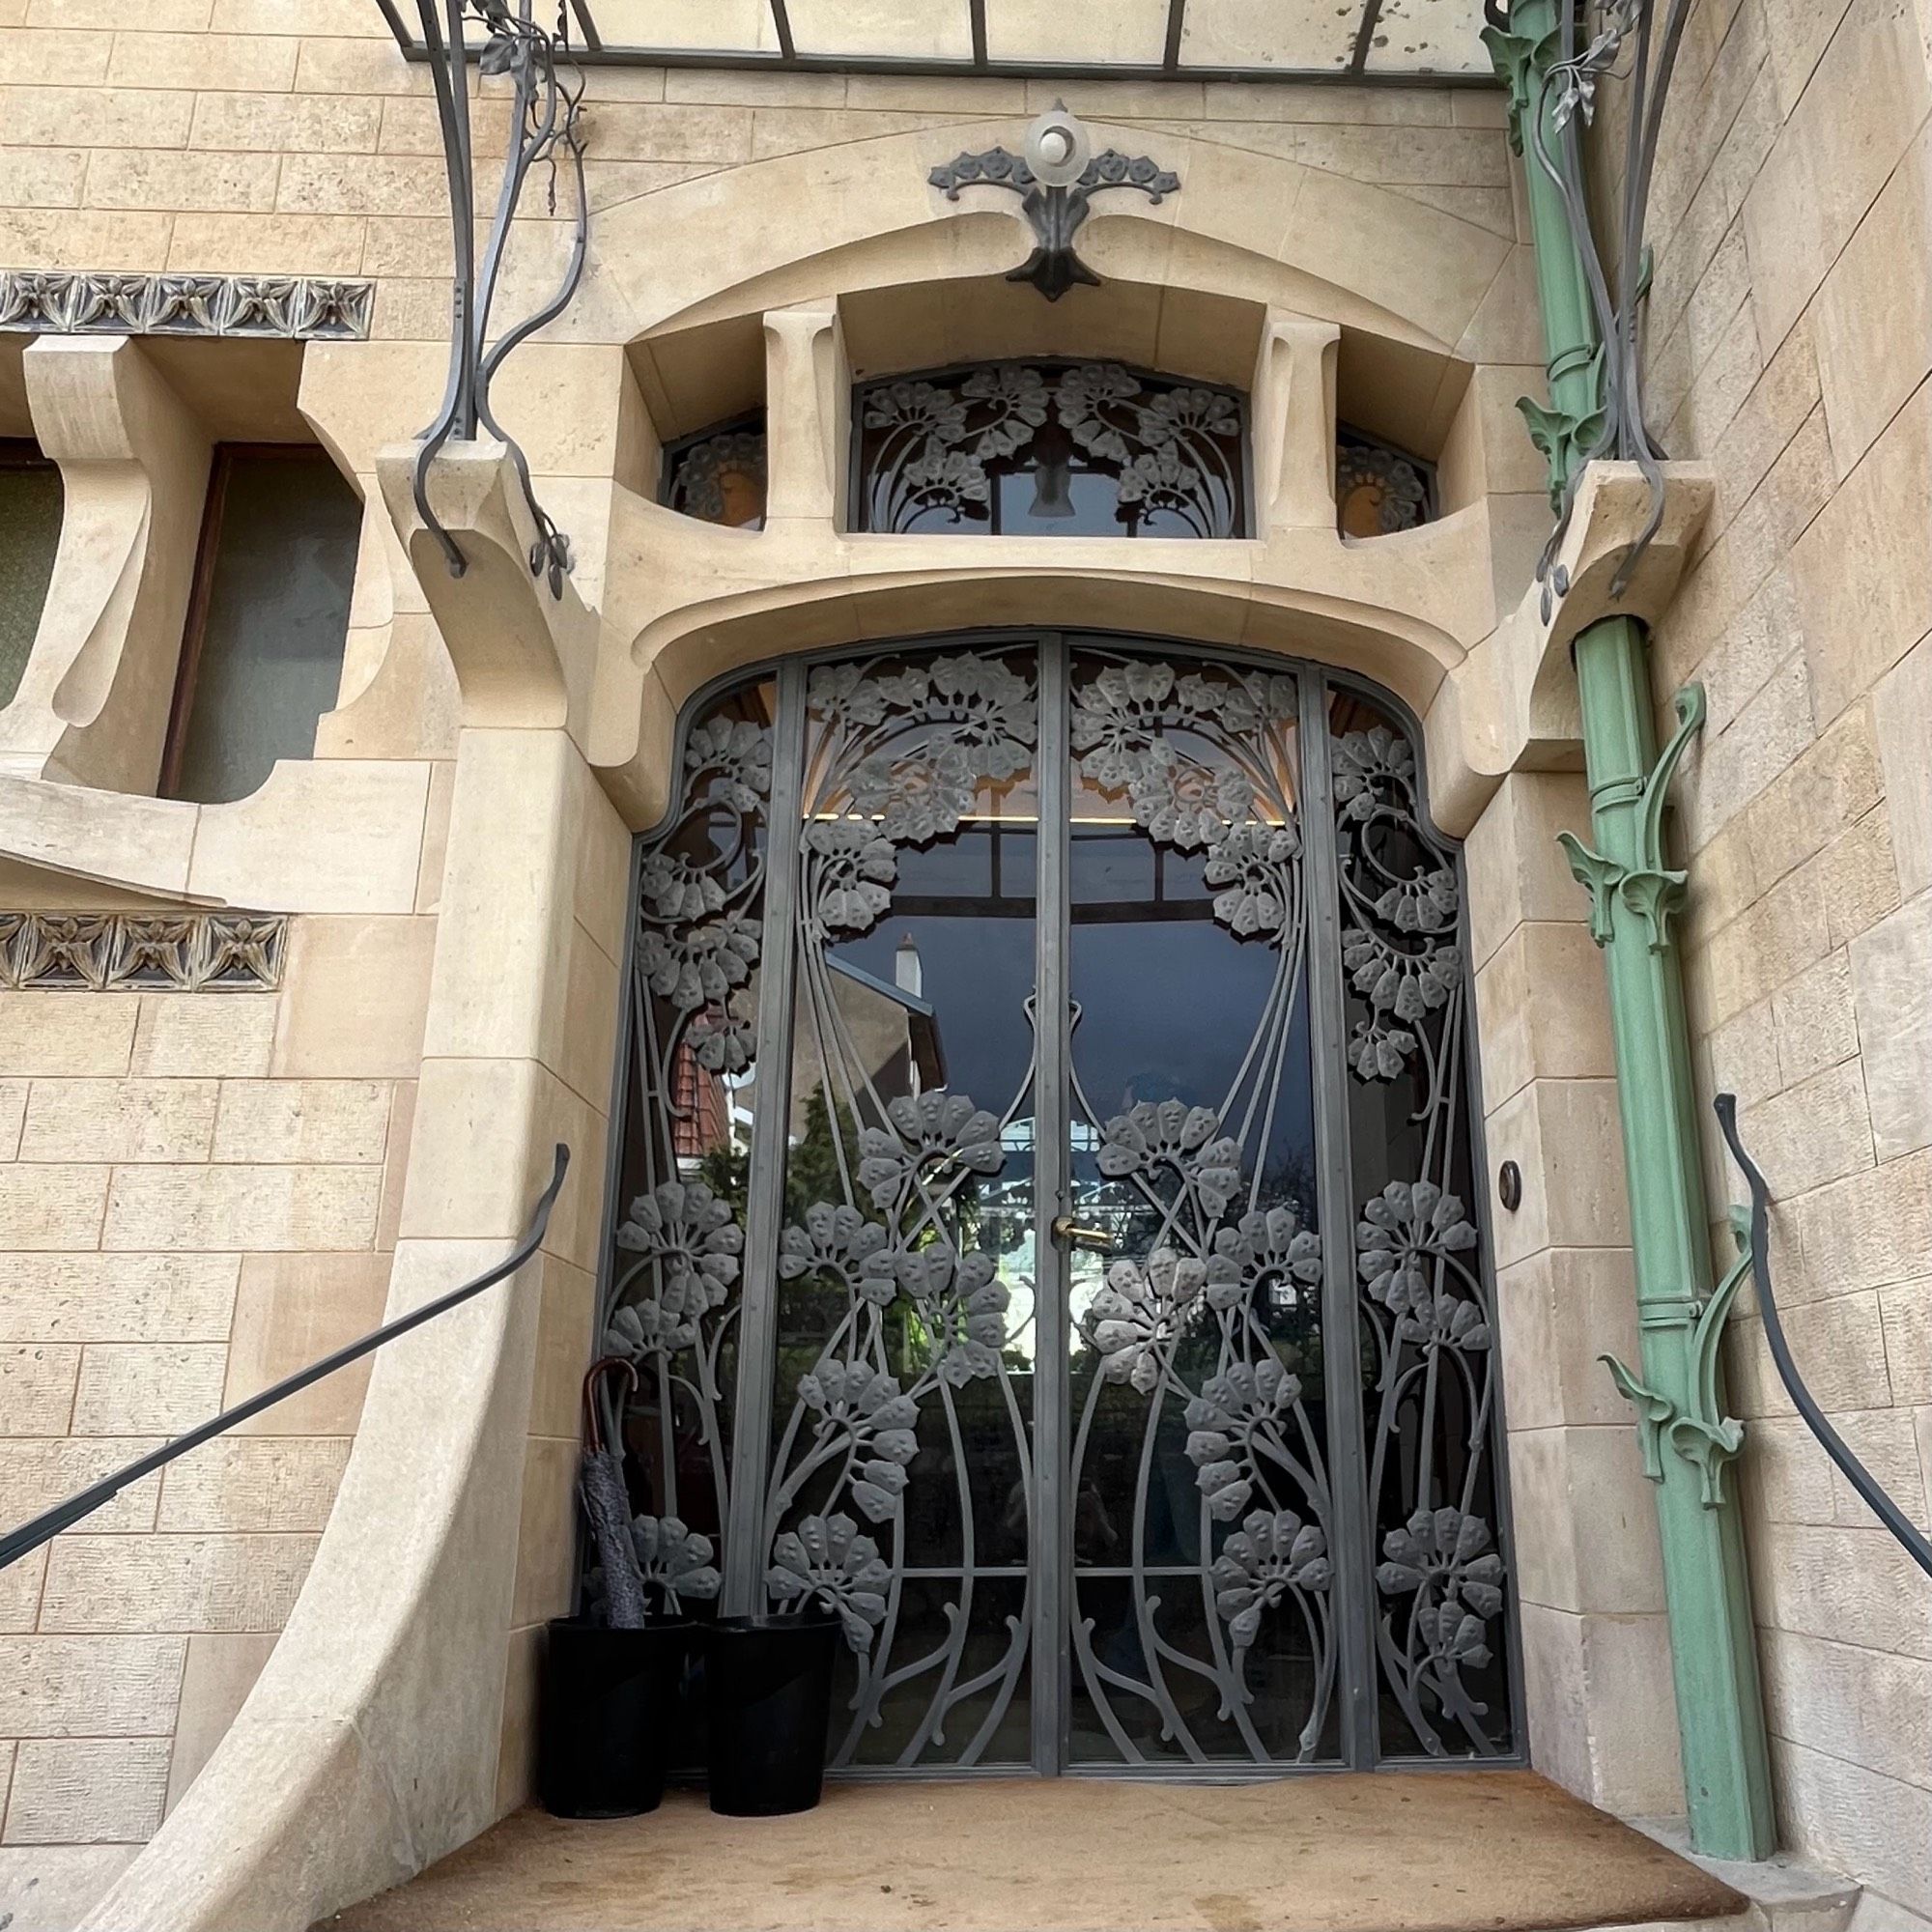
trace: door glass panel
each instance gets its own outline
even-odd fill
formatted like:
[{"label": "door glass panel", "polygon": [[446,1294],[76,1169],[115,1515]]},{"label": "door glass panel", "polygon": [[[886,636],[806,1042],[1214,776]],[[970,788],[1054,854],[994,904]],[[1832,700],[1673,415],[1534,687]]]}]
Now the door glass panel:
[{"label": "door glass panel", "polygon": [[1077,760],[1068,853],[1073,1083],[1070,1211],[1087,1234],[1070,1261],[1071,1763],[1320,1760],[1336,1755],[1328,1419],[1323,1392],[1296,684],[1293,676],[1156,661],[1094,649],[1073,658],[1070,734]]},{"label": "door glass panel", "polygon": [[768,1594],[779,1605],[829,1588],[848,1637],[833,1747],[838,1762],[1023,1764],[1029,1752],[1028,1638],[1033,1426],[1033,988],[1035,973],[1037,658],[1031,650],[824,668],[808,684],[789,1147],[780,1258]]},{"label": "door glass panel", "polygon": [[1472,1153],[1467,982],[1462,948],[1460,865],[1426,829],[1415,751],[1397,722],[1363,696],[1335,694],[1329,730],[1348,1026],[1348,1094],[1362,1351],[1381,1755],[1491,1754],[1514,1747],[1498,1474],[1500,1445],[1493,1294],[1471,1205],[1480,1200]]}]

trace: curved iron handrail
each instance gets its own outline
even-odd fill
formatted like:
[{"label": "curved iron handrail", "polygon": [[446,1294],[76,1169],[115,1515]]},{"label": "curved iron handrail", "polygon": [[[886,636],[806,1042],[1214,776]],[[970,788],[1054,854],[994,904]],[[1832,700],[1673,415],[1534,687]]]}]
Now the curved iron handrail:
[{"label": "curved iron handrail", "polygon": [[407,1332],[423,1324],[512,1275],[535,1254],[543,1239],[571,1158],[567,1144],[556,1144],[553,1176],[534,1207],[528,1228],[509,1256],[482,1274],[282,1379],[47,1510],[0,1538],[0,1572],[108,1503],[121,1491],[198,1446]]},{"label": "curved iron handrail", "polygon": [[1720,1094],[1713,1105],[1731,1154],[1746,1178],[1751,1193],[1748,1241],[1754,1284],[1769,1349],[1781,1378],[1800,1414],[1838,1469],[1918,1565],[1932,1577],[1932,1544],[1912,1522],[1824,1415],[1795,1364],[1774,1297],[1768,1260],[1768,1220],[1771,1198],[1764,1177],[1742,1146],[1737,1127],[1735,1094]]}]

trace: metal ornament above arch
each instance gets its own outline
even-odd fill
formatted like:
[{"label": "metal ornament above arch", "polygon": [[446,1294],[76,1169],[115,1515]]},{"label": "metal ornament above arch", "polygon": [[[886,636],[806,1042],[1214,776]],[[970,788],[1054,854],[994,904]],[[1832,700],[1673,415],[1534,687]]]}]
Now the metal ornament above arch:
[{"label": "metal ornament above arch", "polygon": [[668,1601],[781,1611],[816,1600],[838,1611],[848,1645],[832,1746],[841,1766],[882,1769],[1274,1773],[1284,1767],[1521,1755],[1492,1285],[1482,1243],[1459,860],[1426,823],[1412,724],[1387,696],[1339,674],[1094,634],[980,633],[742,674],[690,707],[671,813],[639,843],[622,1143],[604,1283],[603,1348],[638,1364],[640,1389],[624,1416],[639,1526]]}]

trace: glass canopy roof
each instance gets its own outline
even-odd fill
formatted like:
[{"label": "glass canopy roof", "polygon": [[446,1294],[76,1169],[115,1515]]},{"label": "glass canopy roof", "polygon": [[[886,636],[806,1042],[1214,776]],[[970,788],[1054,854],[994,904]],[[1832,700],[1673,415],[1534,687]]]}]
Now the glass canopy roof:
[{"label": "glass canopy roof", "polygon": [[[1482,0],[1108,0],[1080,7],[1050,0],[570,0],[581,59],[613,64],[712,66],[787,71],[880,71],[1069,78],[1154,78],[1390,82],[1429,78],[1454,83],[1490,82],[1492,71],[1480,40]],[[422,53],[421,40],[403,23],[409,0],[378,0],[407,52]]]}]

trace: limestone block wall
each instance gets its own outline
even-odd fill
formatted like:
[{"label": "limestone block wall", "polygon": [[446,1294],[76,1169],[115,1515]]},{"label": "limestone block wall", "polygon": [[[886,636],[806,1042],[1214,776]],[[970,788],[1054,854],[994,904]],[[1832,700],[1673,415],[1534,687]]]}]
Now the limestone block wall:
[{"label": "limestone block wall", "polygon": [[[12,1524],[378,1322],[385,1299],[416,1084],[435,918],[406,906],[383,915],[316,916],[293,921],[282,985],[263,992],[14,991],[0,993],[0,1064],[5,1065],[0,1216],[9,1254],[0,1274],[0,1518]],[[349,1370],[137,1486],[87,1523],[0,1577],[0,1847],[140,1842],[187,1785],[251,1685],[303,1579],[354,1435],[367,1370]]]},{"label": "limestone block wall", "polygon": [[[1711,720],[1678,785],[1692,887],[1686,961],[1702,1092],[1736,1091],[1744,1134],[1776,1191],[1774,1271],[1795,1351],[1826,1409],[1892,1492],[1923,1522],[1932,1450],[1932,558],[1924,535],[1932,459],[1932,163],[1925,12],[1908,0],[1704,0],[1694,14],[1660,160],[1650,365],[1652,421],[1673,451],[1713,465],[1718,497],[1678,605],[1658,635],[1657,700],[1692,675],[1708,687]],[[1787,1841],[1926,1916],[1932,1909],[1932,1592],[1831,1468],[1783,1397],[1747,1302],[1728,1345],[1732,1402],[1750,1424],[1744,1483],[1780,1819]],[[1713,1125],[1708,1140],[1714,1207],[1740,1195]]]}]

